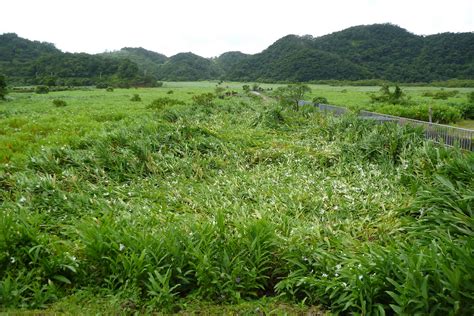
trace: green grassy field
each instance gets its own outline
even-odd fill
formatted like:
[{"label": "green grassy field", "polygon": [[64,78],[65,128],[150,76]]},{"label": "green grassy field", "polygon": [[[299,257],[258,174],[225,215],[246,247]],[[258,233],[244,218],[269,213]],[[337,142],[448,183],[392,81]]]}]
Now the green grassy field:
[{"label": "green grassy field", "polygon": [[[65,91],[46,94],[10,94],[11,100],[0,104],[0,312],[17,313],[30,310],[54,313],[87,314],[179,313],[242,314],[348,313],[377,315],[392,314],[451,314],[468,315],[474,312],[474,261],[473,220],[474,154],[425,143],[420,130],[360,120],[355,116],[327,117],[308,105],[297,112],[281,108],[271,100],[243,94],[240,83],[223,83],[240,94],[203,105],[192,98],[214,90],[215,83],[192,83],[166,83],[163,88],[150,89]],[[356,107],[369,100],[366,93],[379,88],[313,86],[312,96],[326,96],[331,103]],[[66,100],[66,107],[53,106],[53,99]],[[413,98],[420,97],[425,88],[413,88]],[[138,93],[142,101],[129,100]]]}]

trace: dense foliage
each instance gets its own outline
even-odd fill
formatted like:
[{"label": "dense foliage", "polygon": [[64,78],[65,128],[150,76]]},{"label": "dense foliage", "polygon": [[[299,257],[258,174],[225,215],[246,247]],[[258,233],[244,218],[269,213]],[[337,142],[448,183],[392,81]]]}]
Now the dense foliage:
[{"label": "dense foliage", "polygon": [[180,53],[169,58],[167,62],[160,66],[158,73],[158,78],[161,80],[176,81],[190,81],[210,79],[215,79],[220,77],[220,71],[213,61],[199,56],[192,53]]},{"label": "dense foliage", "polygon": [[352,27],[342,31],[319,37],[289,35],[279,40],[261,53],[248,57],[242,62],[233,67],[225,74],[232,80],[300,81],[336,79],[340,80],[383,79],[397,82],[428,82],[453,78],[464,79],[474,79],[474,33],[461,33],[457,34],[449,33],[427,36],[419,36],[412,34],[401,28],[390,24],[377,24],[373,25]]},{"label": "dense foliage", "polygon": [[376,24],[353,27],[321,37],[288,35],[280,39],[259,54],[249,55],[239,52],[227,52],[217,58],[209,59],[189,53],[181,53],[169,58],[163,55],[140,48],[124,48],[119,51],[96,55],[63,53],[55,48],[52,44],[28,41],[13,34],[0,34],[0,71],[11,77],[14,82],[27,84],[59,84],[88,85],[102,81],[127,82],[137,85],[147,85],[154,80],[186,81],[210,79],[222,79],[240,81],[304,82],[322,80],[386,80],[394,82],[431,82],[457,79],[456,85],[471,84],[474,77],[474,33],[448,33],[426,36],[415,35],[397,26],[389,24]]},{"label": "dense foliage", "polygon": [[[53,107],[50,96],[31,94],[13,95],[13,100],[0,109],[1,152],[0,178],[0,311],[49,308],[51,312],[76,310],[75,314],[151,314],[155,312],[172,313],[191,308],[198,302],[218,305],[269,300],[290,304],[317,305],[336,314],[405,315],[451,314],[470,315],[474,314],[474,225],[473,220],[474,154],[424,143],[421,130],[358,119],[354,116],[334,117],[319,112],[312,106],[304,106],[298,111],[283,109],[267,100],[242,94],[201,104],[195,97],[209,95],[215,87],[194,88],[174,86],[174,99],[167,97],[165,89],[141,89],[140,95],[144,102],[132,102],[130,91],[117,89],[111,94],[102,90],[88,91],[50,92],[56,99],[68,99],[68,107]],[[96,301],[100,311],[83,311]],[[260,312],[254,307],[249,313]]]},{"label": "dense foliage", "polygon": [[152,51],[147,50],[143,48],[135,48],[125,47],[118,51],[108,52],[101,54],[106,57],[111,57],[121,59],[125,58],[130,60],[135,63],[136,63],[141,73],[145,75],[150,75],[154,77],[158,77],[160,65],[166,62],[168,59],[166,56]]},{"label": "dense foliage", "polygon": [[64,85],[93,85],[97,83],[104,82],[120,85],[147,85],[154,82],[141,74],[136,64],[127,59],[116,59],[82,53],[73,54],[61,52],[51,44],[30,41],[19,37],[15,34],[2,34],[0,38],[0,71],[9,77],[14,84],[40,84],[49,86]]},{"label": "dense foliage", "polygon": [[6,95],[8,92],[7,88],[7,84],[6,79],[4,75],[0,74],[0,100],[4,100]]}]

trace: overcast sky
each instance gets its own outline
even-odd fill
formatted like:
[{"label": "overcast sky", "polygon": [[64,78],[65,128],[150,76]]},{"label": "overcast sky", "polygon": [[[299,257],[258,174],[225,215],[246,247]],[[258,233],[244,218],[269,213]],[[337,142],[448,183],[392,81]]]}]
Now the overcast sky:
[{"label": "overcast sky", "polygon": [[289,34],[320,36],[357,25],[389,22],[400,26],[413,33],[426,35],[447,32],[474,32],[474,0],[453,0],[449,1],[431,0],[285,0],[262,1],[254,0],[170,0],[166,1],[150,0],[1,0],[0,33],[15,33],[28,39],[50,42],[63,51],[95,53],[119,49],[123,47],[142,47],[170,56],[177,53],[190,51],[205,57],[217,56],[224,52],[237,50],[253,54],[261,51],[278,39]]}]

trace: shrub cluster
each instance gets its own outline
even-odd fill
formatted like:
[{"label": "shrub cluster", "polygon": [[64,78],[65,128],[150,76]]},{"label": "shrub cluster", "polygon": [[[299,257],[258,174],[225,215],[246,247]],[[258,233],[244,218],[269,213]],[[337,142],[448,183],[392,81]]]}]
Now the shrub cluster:
[{"label": "shrub cluster", "polygon": [[446,105],[439,104],[435,105],[428,105],[423,105],[406,106],[400,105],[383,105],[376,108],[377,112],[414,119],[425,121],[429,121],[429,110],[431,106],[432,112],[432,121],[437,123],[441,123],[443,124],[456,122],[461,119],[461,111],[454,107]]},{"label": "shrub cluster", "polygon": [[168,106],[180,105],[184,105],[185,103],[183,101],[167,97],[161,97],[154,100],[148,105],[147,104],[147,108],[156,110],[160,110]]},{"label": "shrub cluster", "polygon": [[67,105],[66,101],[59,99],[54,99],[53,101],[53,105],[57,107],[63,107],[67,106]]}]

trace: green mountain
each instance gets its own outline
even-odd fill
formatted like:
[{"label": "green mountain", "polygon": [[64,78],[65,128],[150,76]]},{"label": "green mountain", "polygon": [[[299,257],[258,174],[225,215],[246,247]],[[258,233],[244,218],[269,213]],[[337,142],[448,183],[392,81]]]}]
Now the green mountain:
[{"label": "green mountain", "polygon": [[293,81],[381,79],[402,82],[427,82],[454,79],[474,79],[474,33],[448,33],[426,36],[415,35],[400,27],[390,24],[376,24],[357,26],[320,37],[288,35],[278,40],[262,52],[252,55],[248,55],[241,52],[227,52],[214,59],[203,58],[192,53],[180,53],[169,58],[163,55],[141,48],[125,47],[118,51],[95,55],[63,53],[51,44],[23,39],[14,34],[0,34],[0,72],[8,76],[10,82],[29,84],[51,82],[51,78],[64,84],[88,84],[104,81],[115,83],[120,82],[131,82],[137,84],[150,84],[157,80],[168,80],[185,81],[215,79],[242,81]]},{"label": "green mountain", "polygon": [[234,80],[294,81],[303,81],[333,79],[344,79],[348,80],[365,79],[383,79],[392,81],[411,82],[425,82],[455,78],[462,79],[474,79],[474,33],[449,33],[427,36],[420,36],[410,33],[404,29],[391,24],[376,24],[365,26],[355,26],[342,31],[319,37],[289,35],[280,39],[261,53],[253,55],[246,60],[232,66],[226,73],[226,78]]},{"label": "green mountain", "polygon": [[198,80],[215,79],[221,77],[221,71],[213,60],[207,59],[189,52],[187,53],[179,53],[169,58],[167,62],[160,66],[158,72],[158,79],[172,81],[191,81]]},{"label": "green mountain", "polygon": [[159,65],[164,64],[168,59],[165,55],[150,51],[140,47],[138,48],[125,47],[118,51],[108,52],[100,54],[103,56],[122,59],[124,58],[128,59],[137,64],[141,72],[146,75],[151,75],[158,78]]},{"label": "green mountain", "polygon": [[14,33],[0,35],[0,73],[7,75],[9,83],[20,84],[76,85],[91,85],[100,82],[112,82],[117,84],[144,83],[136,64],[125,58],[117,59],[83,53],[64,53],[56,48],[53,44],[28,40],[19,37]]}]

